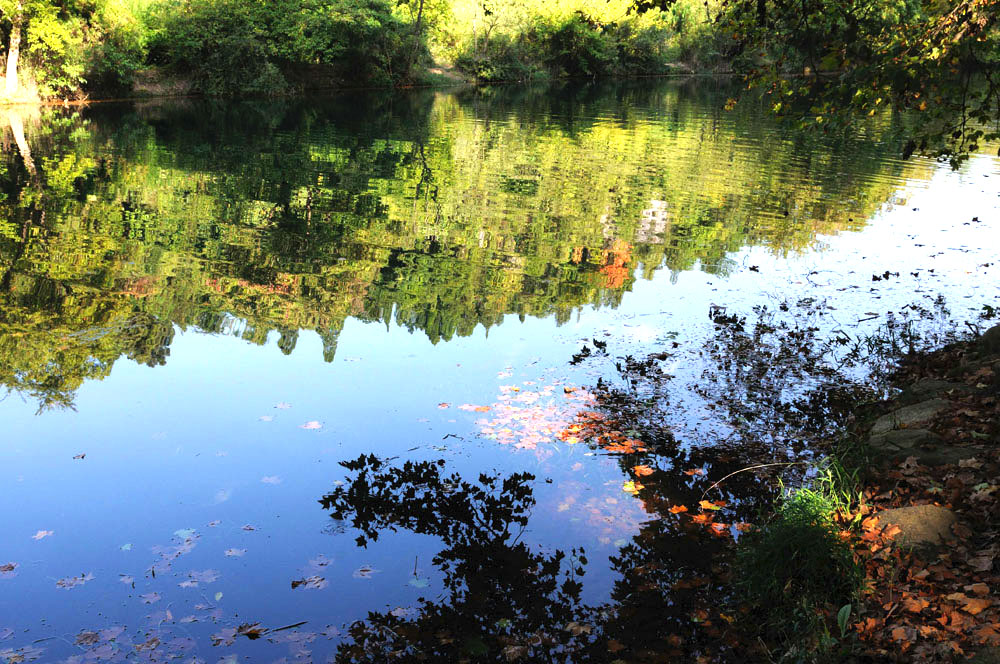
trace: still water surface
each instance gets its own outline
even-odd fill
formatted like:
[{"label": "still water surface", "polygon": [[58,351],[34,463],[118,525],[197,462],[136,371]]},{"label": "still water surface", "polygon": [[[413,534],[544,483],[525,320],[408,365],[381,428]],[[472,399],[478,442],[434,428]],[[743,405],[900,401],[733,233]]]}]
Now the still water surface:
[{"label": "still water surface", "polygon": [[[671,570],[709,562],[713,544],[662,521],[669,505],[696,504],[704,483],[726,474],[707,451],[734,426],[681,386],[661,425],[678,444],[662,455],[635,430],[610,447],[591,444],[571,429],[579,412],[595,409],[588,386],[613,378],[615,358],[678,347],[665,366],[678,386],[697,384],[712,305],[743,314],[760,305],[823,300],[822,333],[860,335],[885,322],[888,311],[945,296],[953,319],[973,321],[985,305],[1000,306],[998,161],[978,154],[958,173],[926,160],[899,161],[896,120],[884,119],[836,141],[791,135],[754,106],[726,113],[723,85],[636,84],[219,104],[201,101],[96,106],[79,112],[8,113],[0,176],[0,380],[10,393],[0,404],[0,659],[50,661],[374,661],[413,656],[641,661],[693,641],[690,613],[665,618],[685,588]],[[671,473],[670,496],[634,489],[636,463]],[[660,616],[657,636],[637,627],[646,611]],[[729,527],[752,511],[719,518]],[[569,361],[586,343],[592,356]]]}]

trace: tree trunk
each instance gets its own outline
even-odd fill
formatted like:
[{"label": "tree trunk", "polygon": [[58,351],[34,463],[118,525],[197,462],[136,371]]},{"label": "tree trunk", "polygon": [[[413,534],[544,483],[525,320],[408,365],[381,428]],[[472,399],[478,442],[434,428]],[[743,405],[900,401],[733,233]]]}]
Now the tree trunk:
[{"label": "tree trunk", "polygon": [[12,27],[10,33],[6,70],[5,91],[7,97],[14,97],[18,91],[18,72],[17,72],[23,24],[24,20],[23,0],[18,0],[15,10],[11,18]]},{"label": "tree trunk", "polygon": [[409,67],[410,71],[406,72],[408,76],[412,74],[412,70],[416,63],[416,59],[422,42],[422,16],[424,8],[424,0],[419,0],[418,10],[414,26],[414,42],[409,61]]},{"label": "tree trunk", "polygon": [[417,35],[421,35],[422,23],[422,16],[424,8],[424,0],[419,0],[419,3],[417,15],[415,23],[415,31]]},{"label": "tree trunk", "polygon": [[13,137],[21,155],[26,170],[31,178],[33,183],[37,180],[37,170],[31,154],[30,147],[25,136],[23,119],[21,115],[17,110],[12,109],[7,111],[7,117]]}]

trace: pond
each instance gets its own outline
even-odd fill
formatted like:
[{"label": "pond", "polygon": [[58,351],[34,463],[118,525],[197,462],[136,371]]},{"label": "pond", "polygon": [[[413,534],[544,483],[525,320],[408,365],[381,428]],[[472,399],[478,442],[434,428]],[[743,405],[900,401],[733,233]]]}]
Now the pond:
[{"label": "pond", "polygon": [[[765,103],[725,111],[728,84],[709,80],[371,94],[230,103],[183,99],[6,114],[0,173],[0,411],[0,498],[4,507],[0,570],[0,660],[17,661],[455,661],[659,661],[672,653],[699,654],[717,634],[686,597],[706,584],[716,547],[753,516],[753,502],[724,485],[701,522],[690,519],[712,485],[747,459],[731,450],[741,427],[715,397],[732,389],[706,344],[726,316],[803,311],[817,336],[856,342],[913,311],[913,326],[974,321],[1000,304],[1000,161],[979,153],[957,172],[930,160],[897,160],[904,118],[878,118],[837,139],[794,133],[767,115]],[[651,353],[669,386],[648,398],[650,422],[623,430],[606,422],[599,390],[636,388],[617,369]]]}]

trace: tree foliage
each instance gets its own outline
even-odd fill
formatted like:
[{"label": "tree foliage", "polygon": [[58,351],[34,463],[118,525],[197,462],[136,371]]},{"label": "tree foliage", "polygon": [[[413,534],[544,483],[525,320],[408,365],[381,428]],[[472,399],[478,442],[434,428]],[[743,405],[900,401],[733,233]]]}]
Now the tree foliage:
[{"label": "tree foliage", "polygon": [[1000,137],[1000,79],[997,74],[1000,57],[1000,3],[995,0],[962,0],[954,3],[941,0],[848,0],[841,2],[766,0],[728,0],[720,21],[733,33],[740,57],[736,59],[752,83],[770,92],[773,110],[818,126],[837,126],[887,110],[908,111],[915,116],[906,153],[917,150],[958,161],[985,142]]}]

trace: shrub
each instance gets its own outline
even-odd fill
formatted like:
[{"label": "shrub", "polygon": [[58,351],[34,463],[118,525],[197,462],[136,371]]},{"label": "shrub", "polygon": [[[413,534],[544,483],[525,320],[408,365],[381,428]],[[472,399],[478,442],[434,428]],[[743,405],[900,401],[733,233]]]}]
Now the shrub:
[{"label": "shrub", "polygon": [[244,0],[160,0],[150,11],[150,61],[191,76],[197,89],[210,94],[277,93],[288,87],[283,73],[301,67],[324,66],[341,78],[358,83],[391,85],[410,81],[413,64],[426,57],[426,49],[410,27],[392,13],[391,6],[384,0],[272,0],[268,2],[248,2]]},{"label": "shrub", "polygon": [[830,490],[833,484],[826,480],[816,488],[802,488],[786,493],[773,518],[763,527],[741,538],[736,560],[736,588],[740,599],[749,608],[748,623],[766,640],[788,650],[804,652],[828,650],[836,642],[830,635],[831,618],[844,606],[855,602],[863,584],[863,571],[855,559],[849,543],[840,537],[833,515],[841,504],[842,497]]}]

